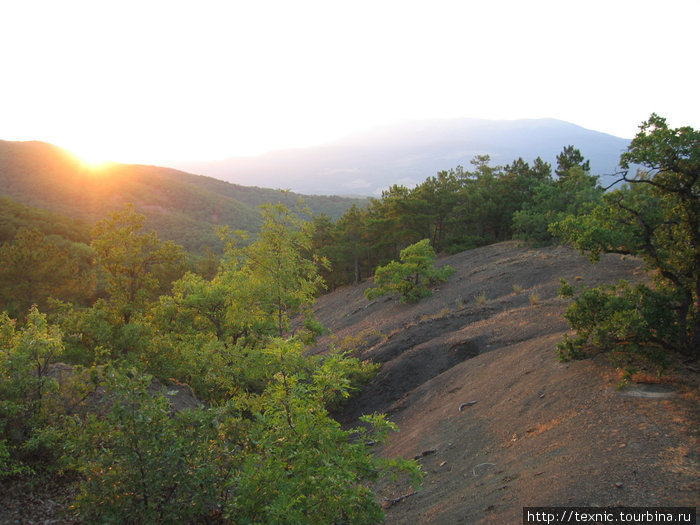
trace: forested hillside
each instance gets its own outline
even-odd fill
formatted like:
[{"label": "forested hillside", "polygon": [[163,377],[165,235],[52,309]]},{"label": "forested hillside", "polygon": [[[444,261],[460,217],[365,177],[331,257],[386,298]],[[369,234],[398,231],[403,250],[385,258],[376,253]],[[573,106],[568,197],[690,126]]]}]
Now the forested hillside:
[{"label": "forested hillside", "polygon": [[438,252],[452,253],[500,241],[516,238],[536,243],[550,243],[553,238],[548,225],[569,215],[576,216],[589,211],[599,203],[603,193],[597,177],[591,173],[589,163],[574,146],[567,146],[558,154],[555,169],[538,157],[532,165],[520,158],[505,166],[493,166],[488,155],[474,157],[470,168],[459,167],[440,172],[413,188],[395,185],[365,207],[352,206],[337,222],[326,216],[316,216],[314,241],[317,249],[330,260],[333,271],[323,274],[331,287],[358,281],[373,274],[376,267],[398,257],[401,249],[422,239],[429,239],[432,247]]},{"label": "forested hillside", "polygon": [[[293,208],[299,200],[299,195],[275,190],[240,186],[207,177],[193,175],[163,167],[111,163],[95,166],[87,164],[70,153],[56,146],[39,142],[16,142],[0,141],[0,195],[29,206],[48,210],[91,223],[103,217],[108,212],[120,209],[127,203],[133,203],[137,211],[146,215],[146,228],[156,230],[162,238],[175,241],[189,250],[203,253],[206,246],[220,252],[222,247],[214,227],[227,225],[236,230],[257,231],[261,224],[257,208],[260,204],[281,202]],[[336,218],[353,204],[363,204],[363,199],[348,199],[336,197],[310,196],[303,199],[313,213],[325,213]]]}]

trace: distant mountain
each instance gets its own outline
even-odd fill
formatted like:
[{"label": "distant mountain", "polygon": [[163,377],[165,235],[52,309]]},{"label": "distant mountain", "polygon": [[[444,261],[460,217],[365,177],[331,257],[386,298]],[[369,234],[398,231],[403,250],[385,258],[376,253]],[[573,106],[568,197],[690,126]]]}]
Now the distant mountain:
[{"label": "distant mountain", "polygon": [[238,183],[290,189],[300,193],[346,195],[351,194],[374,195],[395,183],[411,186],[438,172],[461,165],[468,169],[474,155],[489,154],[495,164],[505,165],[520,157],[531,163],[538,155],[555,166],[556,157],[566,145],[575,145],[591,163],[592,173],[601,175],[605,183],[617,167],[621,153],[626,150],[629,140],[586,129],[570,123],[552,119],[526,120],[511,120],[452,119],[442,120],[410,121],[378,128],[321,146],[277,151],[254,157],[240,157],[214,162],[177,163],[176,168]]},{"label": "distant mountain", "polygon": [[[0,141],[0,196],[31,207],[48,210],[91,223],[103,218],[109,211],[122,208],[128,202],[132,202],[138,211],[146,216],[146,228],[157,231],[161,238],[173,240],[194,251],[201,251],[206,246],[215,247],[221,244],[215,231],[215,226],[228,225],[233,228],[256,232],[261,222],[258,206],[266,202],[281,202],[293,208],[302,195],[269,189],[242,186],[211,178],[162,167],[113,163],[98,168],[90,167],[64,149],[44,142],[16,142]],[[364,206],[365,200],[313,195],[302,197],[313,213],[325,213],[335,218],[340,216],[354,203]]]}]

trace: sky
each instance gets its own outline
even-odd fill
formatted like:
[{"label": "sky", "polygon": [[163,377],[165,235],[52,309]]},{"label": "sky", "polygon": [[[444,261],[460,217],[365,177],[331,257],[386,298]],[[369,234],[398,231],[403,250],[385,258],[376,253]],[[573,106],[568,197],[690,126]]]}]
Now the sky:
[{"label": "sky", "polygon": [[87,159],[167,165],[168,161],[210,160],[258,154],[275,149],[319,145],[371,127],[403,120],[466,117],[495,119],[556,118],[629,139],[652,111],[667,118],[670,125],[700,127],[699,0],[555,0],[365,1],[251,0],[247,1],[177,0],[17,0],[0,4],[0,140],[43,140],[66,148]]}]

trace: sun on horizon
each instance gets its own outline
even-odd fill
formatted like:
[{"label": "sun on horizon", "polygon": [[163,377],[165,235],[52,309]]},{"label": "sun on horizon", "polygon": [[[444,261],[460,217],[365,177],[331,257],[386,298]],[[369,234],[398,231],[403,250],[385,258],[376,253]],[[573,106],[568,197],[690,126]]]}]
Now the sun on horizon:
[{"label": "sun on horizon", "polygon": [[110,164],[112,164],[116,161],[111,160],[108,156],[99,150],[91,151],[87,147],[85,150],[70,147],[65,149],[78,161],[91,172],[96,174],[104,170],[104,168]]}]

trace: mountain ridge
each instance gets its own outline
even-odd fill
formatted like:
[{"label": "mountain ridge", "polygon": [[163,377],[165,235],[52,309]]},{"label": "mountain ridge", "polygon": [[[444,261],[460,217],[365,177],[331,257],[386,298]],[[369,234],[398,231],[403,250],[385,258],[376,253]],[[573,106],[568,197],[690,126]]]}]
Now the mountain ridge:
[{"label": "mountain ridge", "polygon": [[591,163],[592,173],[600,175],[604,185],[610,182],[618,165],[620,154],[626,150],[629,140],[582,127],[575,124],[555,119],[492,120],[467,118],[404,121],[397,124],[383,125],[314,147],[276,150],[255,157],[234,157],[220,161],[171,163],[178,168],[239,183],[255,180],[268,187],[285,187],[302,193],[343,195],[352,193],[377,196],[384,189],[394,184],[414,185],[439,172],[461,165],[467,167],[475,155],[490,155],[493,164],[505,165],[521,157],[530,162],[539,157],[553,165],[564,146],[575,145]]},{"label": "mountain ridge", "polygon": [[14,142],[0,140],[0,195],[24,205],[46,210],[91,223],[103,218],[108,212],[123,208],[127,202],[133,203],[137,211],[146,215],[145,228],[157,231],[161,238],[175,241],[189,249],[200,252],[207,246],[217,248],[221,242],[215,231],[217,227],[226,225],[232,228],[256,232],[261,221],[257,207],[267,202],[280,202],[293,208],[301,197],[312,213],[326,213],[336,219],[353,204],[363,204],[365,200],[332,196],[302,195],[265,188],[241,186],[209,177],[182,172],[173,168],[135,164],[107,163],[98,167],[87,164],[68,151],[56,145],[38,141]]}]

